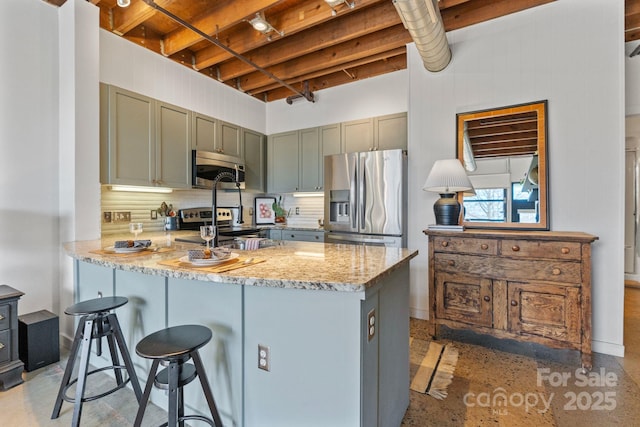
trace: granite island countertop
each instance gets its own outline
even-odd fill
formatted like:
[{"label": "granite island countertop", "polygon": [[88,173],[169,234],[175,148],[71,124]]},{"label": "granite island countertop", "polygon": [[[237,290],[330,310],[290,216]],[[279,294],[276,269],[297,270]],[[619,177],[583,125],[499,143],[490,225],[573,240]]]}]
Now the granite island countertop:
[{"label": "granite island countertop", "polygon": [[197,245],[176,242],[159,232],[157,236],[151,235],[139,237],[152,240],[154,246],[163,250],[129,257],[95,253],[113,243],[116,237],[65,243],[64,248],[67,254],[77,260],[115,269],[176,278],[255,286],[315,290],[324,290],[350,292],[361,292],[372,286],[396,269],[404,265],[417,255],[417,251],[404,248],[392,248],[371,246],[284,241],[279,242],[276,246],[250,251],[234,250],[243,258],[251,257],[265,259],[264,262],[221,273],[209,273],[195,267],[169,266],[158,263],[186,256],[187,250],[202,247]]}]

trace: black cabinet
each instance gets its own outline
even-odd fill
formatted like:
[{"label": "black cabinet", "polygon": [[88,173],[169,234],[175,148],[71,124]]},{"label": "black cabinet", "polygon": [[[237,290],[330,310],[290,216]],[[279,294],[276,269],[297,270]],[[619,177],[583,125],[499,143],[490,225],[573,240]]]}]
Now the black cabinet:
[{"label": "black cabinet", "polygon": [[0,390],[4,391],[23,382],[22,377],[24,366],[23,362],[19,359],[18,342],[18,324],[17,307],[19,298],[25,294],[6,285],[0,285]]}]

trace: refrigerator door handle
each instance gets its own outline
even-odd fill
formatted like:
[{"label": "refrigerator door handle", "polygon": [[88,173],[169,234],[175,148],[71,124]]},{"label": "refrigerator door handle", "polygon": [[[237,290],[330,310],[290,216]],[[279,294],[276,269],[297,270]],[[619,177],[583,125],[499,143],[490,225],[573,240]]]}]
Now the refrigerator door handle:
[{"label": "refrigerator door handle", "polygon": [[366,184],[365,163],[365,159],[363,156],[359,156],[359,168],[358,166],[359,174],[359,181],[360,185],[359,192],[359,206],[358,210],[360,218],[359,219],[359,231],[362,231],[365,227],[365,220],[366,216],[365,214],[366,192],[367,191]]},{"label": "refrigerator door handle", "polygon": [[352,179],[350,183],[350,208],[351,226],[352,230],[356,230],[358,226],[357,207],[357,199],[358,195],[357,186],[358,179],[357,174],[358,170],[357,165],[357,156],[354,162],[353,173]]}]

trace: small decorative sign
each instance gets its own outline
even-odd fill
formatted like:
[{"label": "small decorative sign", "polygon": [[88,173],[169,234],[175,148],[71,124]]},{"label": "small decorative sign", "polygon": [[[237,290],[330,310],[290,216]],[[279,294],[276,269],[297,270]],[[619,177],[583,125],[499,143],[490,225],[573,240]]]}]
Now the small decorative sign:
[{"label": "small decorative sign", "polygon": [[274,197],[256,197],[254,202],[255,224],[275,224],[275,213],[273,209],[273,205],[276,200]]}]

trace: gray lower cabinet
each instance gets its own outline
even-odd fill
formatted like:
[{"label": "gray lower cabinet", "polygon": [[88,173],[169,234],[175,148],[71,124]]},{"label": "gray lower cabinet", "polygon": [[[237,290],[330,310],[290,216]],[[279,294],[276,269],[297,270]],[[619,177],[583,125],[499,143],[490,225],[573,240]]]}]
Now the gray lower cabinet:
[{"label": "gray lower cabinet", "polygon": [[116,87],[102,84],[100,88],[101,94],[101,124],[100,128],[101,142],[100,167],[101,183],[146,186],[159,186],[177,188],[190,188],[191,148],[191,112],[185,109],[155,100],[151,98]]},{"label": "gray lower cabinet", "polygon": [[266,143],[264,135],[248,129],[242,129],[243,134],[242,136],[244,147],[245,171],[245,186],[246,190],[264,193],[266,190]]},{"label": "gray lower cabinet", "polygon": [[268,232],[268,237],[273,240],[282,240],[283,233],[281,229],[270,229]]},{"label": "gray lower cabinet", "polygon": [[313,242],[317,242],[324,243],[324,232],[322,231],[293,230],[284,229],[282,232],[282,240],[302,241]]}]

